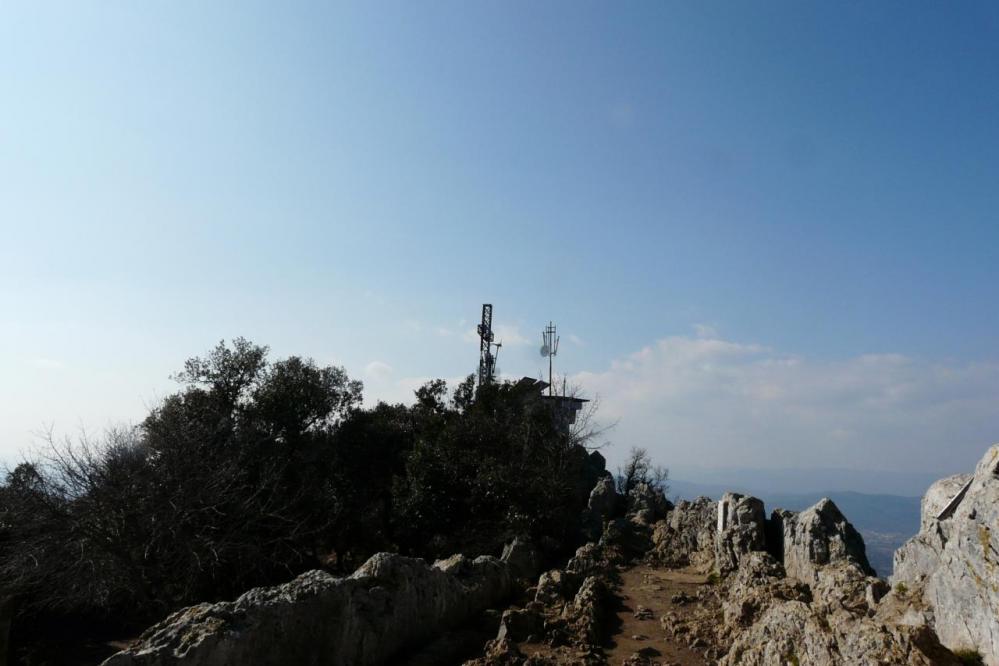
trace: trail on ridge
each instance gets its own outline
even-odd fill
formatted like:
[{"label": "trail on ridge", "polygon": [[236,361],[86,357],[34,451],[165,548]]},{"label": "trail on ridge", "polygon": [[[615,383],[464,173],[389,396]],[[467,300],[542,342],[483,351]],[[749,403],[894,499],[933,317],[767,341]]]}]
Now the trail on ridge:
[{"label": "trail on ridge", "polygon": [[[692,609],[709,603],[698,595],[699,590],[709,584],[706,575],[692,568],[677,569],[659,568],[640,563],[620,571],[620,585],[616,592],[619,603],[616,613],[616,620],[612,624],[614,631],[605,650],[607,663],[616,666],[623,663],[676,665],[681,666],[701,666],[711,663],[705,658],[703,646],[690,647],[690,641],[667,636],[659,621],[661,617],[672,612],[682,615],[688,614]],[[633,660],[635,654],[642,656],[640,660]]]}]

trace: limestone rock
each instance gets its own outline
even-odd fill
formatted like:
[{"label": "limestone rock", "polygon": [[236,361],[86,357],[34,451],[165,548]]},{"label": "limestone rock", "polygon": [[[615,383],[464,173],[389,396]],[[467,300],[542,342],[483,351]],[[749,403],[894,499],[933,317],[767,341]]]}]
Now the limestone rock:
[{"label": "limestone rock", "polygon": [[518,642],[524,641],[541,635],[544,629],[544,618],[540,613],[532,609],[511,609],[503,612],[496,640],[500,641],[507,639]]},{"label": "limestone rock", "polygon": [[648,483],[640,482],[635,485],[628,494],[628,515],[630,519],[644,525],[650,525],[666,516],[672,506],[666,498],[662,490]]},{"label": "limestone rock", "polygon": [[613,478],[609,476],[603,476],[597,482],[590,494],[587,507],[592,514],[603,520],[609,519],[615,512],[619,499]]},{"label": "limestone rock", "polygon": [[756,497],[749,497],[734,493],[725,493],[717,505],[717,534],[715,544],[715,556],[716,566],[722,574],[736,569],[741,558],[747,553],[765,550],[765,514],[763,502]]},{"label": "limestone rock", "polygon": [[717,517],[717,504],[706,497],[699,497],[693,501],[681,501],[669,512],[668,519],[655,524],[652,535],[653,547],[648,557],[650,561],[666,566],[680,567],[692,564],[696,566],[708,567],[713,565]]},{"label": "limestone rock", "polygon": [[595,543],[591,542],[583,545],[577,549],[574,555],[569,561],[566,567],[566,571],[573,573],[588,575],[606,570],[610,565],[604,552],[602,547]]},{"label": "limestone rock", "polygon": [[531,543],[525,538],[518,537],[505,546],[500,559],[508,565],[512,574],[517,578],[532,580],[537,576],[541,568],[541,556]]},{"label": "limestone rock", "polygon": [[985,453],[972,476],[962,475],[941,480],[932,485],[922,501],[921,532],[896,552],[893,585],[897,587],[901,584],[923,599],[933,612],[935,630],[942,643],[949,648],[975,650],[981,653],[987,666],[999,666],[999,445],[994,445]]},{"label": "limestone rock", "polygon": [[310,571],[283,585],[250,590],[231,603],[201,604],[179,611],[145,632],[138,644],[107,659],[104,666],[184,664],[190,666],[219,666],[287,664],[335,666],[380,664],[406,646],[422,642],[503,600],[513,589],[508,567],[494,557],[482,557],[471,560],[458,555],[430,566],[421,560],[382,552],[372,557],[349,578],[337,578],[321,571]]},{"label": "limestone rock", "polygon": [[599,478],[590,493],[587,506],[582,515],[582,533],[589,541],[597,541],[604,530],[604,523],[614,515],[620,502],[620,498],[617,492],[613,478],[609,474]]},{"label": "limestone rock", "polygon": [[824,498],[813,506],[799,513],[778,509],[772,513],[773,531],[781,542],[772,546],[776,551],[782,553],[784,567],[787,575],[807,583],[817,581],[819,566],[837,562],[850,561],[865,574],[874,576],[874,570],[869,565],[862,536],[847,520],[831,500]]},{"label": "limestone rock", "polygon": [[726,596],[722,606],[725,622],[730,628],[751,626],[763,612],[775,604],[784,601],[798,601],[810,604],[812,599],[810,590],[805,584],[785,578],[783,567],[767,552],[750,552],[741,559],[730,581]]},{"label": "limestone rock", "polygon": [[941,521],[937,520],[951,502],[956,499],[960,502],[963,498],[962,492],[975,475],[969,473],[955,475],[938,480],[931,485],[922,499],[921,506],[921,524],[920,531],[930,530],[937,523]]},{"label": "limestone rock", "polygon": [[591,576],[584,580],[573,600],[571,607],[567,607],[566,612],[571,618],[578,644],[583,645],[598,645],[601,641],[607,614],[610,593],[602,578]]},{"label": "limestone rock", "polygon": [[580,586],[582,579],[579,575],[574,573],[556,569],[544,573],[539,577],[535,598],[537,602],[547,605],[553,605],[573,598]]},{"label": "limestone rock", "polygon": [[[815,577],[810,585],[784,575],[782,566],[768,553],[752,552],[743,557],[730,581],[723,606],[724,618],[721,632],[729,649],[720,662],[724,666],[744,665],[755,666],[796,663],[818,666],[836,666],[843,664],[913,664],[922,666],[956,664],[954,657],[941,647],[927,625],[924,616],[906,618],[907,606],[888,600],[877,604],[876,610],[868,601],[883,591],[883,582],[865,575],[858,565],[846,558],[814,567]],[[879,592],[872,591],[872,586],[880,586]]]}]

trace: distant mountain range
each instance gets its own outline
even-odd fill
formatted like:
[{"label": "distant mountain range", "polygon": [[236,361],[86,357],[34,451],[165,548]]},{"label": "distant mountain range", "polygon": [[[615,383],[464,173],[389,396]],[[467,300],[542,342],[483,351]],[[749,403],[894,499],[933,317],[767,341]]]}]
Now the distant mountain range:
[{"label": "distant mountain range", "polygon": [[832,491],[801,493],[768,492],[764,491],[670,479],[670,498],[689,499],[702,495],[716,500],[726,491],[740,492],[758,497],[764,501],[768,515],[775,508],[800,511],[814,504],[823,497],[829,497],[864,537],[870,562],[880,576],[887,577],[892,573],[892,559],[894,551],[919,530],[921,497],[884,494],[869,494],[852,491]]},{"label": "distant mountain range", "polygon": [[915,497],[921,497],[933,482],[948,475],[965,471],[959,468],[936,470],[932,472],[909,472],[897,470],[829,468],[771,468],[682,466],[670,466],[671,477],[684,479],[701,484],[726,488],[747,487],[751,490],[785,494],[808,494],[817,489],[849,490],[869,494],[884,494]]}]

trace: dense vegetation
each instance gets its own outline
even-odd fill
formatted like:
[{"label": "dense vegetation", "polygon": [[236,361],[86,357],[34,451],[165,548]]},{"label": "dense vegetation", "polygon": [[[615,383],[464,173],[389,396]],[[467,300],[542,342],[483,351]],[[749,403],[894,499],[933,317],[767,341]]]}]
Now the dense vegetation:
[{"label": "dense vegetation", "polygon": [[240,339],[187,362],[176,378],[183,388],[158,404],[138,427],[111,431],[98,441],[50,442],[43,455],[10,471],[0,492],[0,584],[17,597],[17,632],[23,642],[48,622],[85,621],[119,632],[140,627],[176,608],[199,601],[233,597],[251,586],[280,582],[312,567],[347,572],[381,549],[434,559],[455,552],[495,554],[512,535],[529,534],[553,551],[572,547],[579,514],[596,474],[577,435],[560,433],[544,403],[512,384],[495,384],[476,390],[471,377],[450,391],[443,381],[432,381],[418,390],[413,406],[380,404],[370,409],[361,408],[361,384],[339,369],[296,357],[270,362],[265,348]]}]

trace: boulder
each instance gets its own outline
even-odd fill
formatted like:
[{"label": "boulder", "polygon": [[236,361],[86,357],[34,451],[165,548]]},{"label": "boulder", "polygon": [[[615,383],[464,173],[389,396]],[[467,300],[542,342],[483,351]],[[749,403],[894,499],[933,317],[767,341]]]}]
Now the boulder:
[{"label": "boulder", "polygon": [[603,475],[607,473],[606,468],[606,459],[599,451],[593,450],[588,454],[587,461],[588,468],[594,473],[599,475]]},{"label": "boulder", "polygon": [[508,565],[513,576],[519,579],[533,580],[538,574],[541,569],[541,556],[531,543],[525,538],[518,537],[504,547],[500,560]]},{"label": "boulder", "polygon": [[669,512],[668,519],[655,523],[652,535],[652,549],[648,556],[650,561],[664,566],[679,567],[690,565],[707,568],[713,566],[717,516],[717,504],[706,497],[699,497],[693,501],[681,501]]},{"label": "boulder", "polygon": [[921,585],[938,566],[940,556],[947,542],[951,539],[954,528],[962,524],[961,520],[953,520],[954,514],[961,505],[968,506],[964,501],[974,474],[958,474],[938,480],[929,487],[921,502],[921,531],[895,552],[893,564],[893,580],[910,584]]},{"label": "boulder", "polygon": [[661,489],[644,482],[639,482],[628,492],[628,515],[630,519],[644,525],[650,525],[666,516],[672,506]]},{"label": "boulder", "polygon": [[597,544],[591,542],[579,547],[567,564],[566,571],[585,575],[590,575],[596,573],[605,571],[610,565],[603,551],[603,548]]},{"label": "boulder", "polygon": [[783,567],[767,552],[750,552],[741,559],[737,569],[727,582],[720,635],[728,650],[720,662],[723,666],[768,666],[772,664],[809,664],[815,666],[838,666],[842,664],[909,664],[925,666],[957,665],[958,661],[941,646],[921,615],[912,612],[908,604],[876,601],[886,594],[883,581],[865,575],[854,562],[843,558],[815,568],[816,579],[809,585],[784,575]]},{"label": "boulder", "polygon": [[863,538],[847,520],[831,500],[824,498],[811,507],[799,513],[777,509],[772,514],[774,529],[770,531],[778,537],[780,543],[771,545],[781,556],[787,575],[807,583],[817,582],[819,566],[840,562],[848,562],[855,566],[865,575],[875,575],[867,560]]},{"label": "boulder", "polygon": [[580,575],[575,573],[555,569],[542,574],[538,581],[535,597],[536,601],[545,605],[554,605],[572,599],[576,593],[583,579]]},{"label": "boulder", "polygon": [[609,612],[608,607],[611,596],[606,584],[600,577],[590,576],[585,579],[574,597],[571,605],[566,607],[564,613],[574,630],[573,634],[576,644],[581,646],[594,645],[599,645],[604,633],[607,616]]},{"label": "boulder", "polygon": [[407,646],[421,643],[502,601],[512,592],[513,583],[507,566],[495,558],[481,557],[471,560],[459,555],[429,566],[422,560],[379,552],[348,578],[338,578],[321,571],[310,571],[281,586],[251,589],[234,601],[194,606],[177,612],[146,631],[136,645],[107,659],[104,666],[187,664],[191,666],[219,666],[288,664],[336,666],[380,664]]},{"label": "boulder", "polygon": [[715,542],[715,564],[720,573],[726,573],[737,568],[741,558],[750,552],[763,551],[766,545],[765,534],[766,520],[763,502],[757,498],[728,492],[724,494],[717,506],[717,534]]},{"label": "boulder", "polygon": [[936,481],[928,490],[922,504],[921,531],[895,553],[893,586],[906,588],[919,595],[932,610],[934,627],[941,642],[950,649],[979,651],[988,666],[999,666],[999,445],[993,445],[979,462],[973,475],[960,475]]},{"label": "boulder", "polygon": [[604,529],[604,523],[616,513],[620,498],[617,492],[613,478],[609,474],[599,478],[589,495],[587,507],[583,512],[581,521],[583,535],[590,541],[598,541]]},{"label": "boulder", "polygon": [[603,520],[609,519],[615,512],[619,499],[613,478],[609,476],[603,476],[597,482],[590,494],[587,507],[591,514]]},{"label": "boulder", "polygon": [[955,475],[938,480],[931,485],[921,500],[921,522],[920,531],[932,530],[935,525],[945,521],[963,499],[970,482],[974,478],[973,474],[968,473]]},{"label": "boulder", "polygon": [[503,612],[496,640],[500,641],[507,639],[517,642],[532,640],[537,640],[537,637],[542,635],[544,631],[544,615],[532,609],[510,609]]}]

